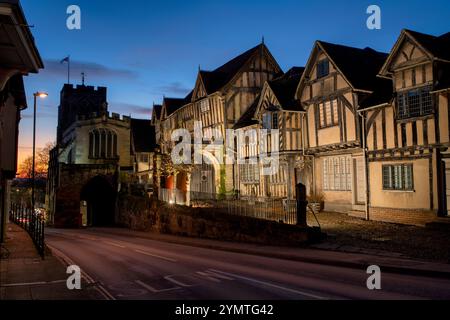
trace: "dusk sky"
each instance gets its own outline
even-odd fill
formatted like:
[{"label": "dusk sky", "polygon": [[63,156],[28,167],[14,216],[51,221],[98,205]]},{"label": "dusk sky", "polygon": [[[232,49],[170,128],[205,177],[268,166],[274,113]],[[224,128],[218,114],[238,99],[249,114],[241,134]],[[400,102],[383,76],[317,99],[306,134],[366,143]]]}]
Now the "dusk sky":
[{"label": "dusk sky", "polygon": [[[161,102],[163,96],[183,97],[193,88],[199,65],[206,70],[215,68],[244,51],[260,43],[263,35],[269,49],[285,71],[292,66],[304,66],[316,39],[358,47],[371,47],[380,51],[390,51],[401,30],[405,28],[436,35],[450,31],[450,0],[426,1],[330,1],[268,0],[250,1],[246,0],[208,1],[138,1],[77,0],[73,1],[49,0],[21,0],[22,5],[39,49],[46,68],[38,74],[27,77],[25,81],[29,107],[23,114],[20,130],[19,162],[31,153],[33,92],[43,90],[49,92],[49,98],[39,101],[37,140],[38,148],[55,140],[60,89],[67,80],[67,66],[58,62],[69,54],[72,60],[72,83],[77,84],[81,82],[81,72],[86,72],[86,84],[108,87],[109,111],[141,118],[150,118],[152,104]],[[81,7],[82,29],[71,31],[66,28],[66,8],[73,3]],[[371,31],[366,26],[366,8],[372,4],[380,5],[382,15],[382,29]]]}]

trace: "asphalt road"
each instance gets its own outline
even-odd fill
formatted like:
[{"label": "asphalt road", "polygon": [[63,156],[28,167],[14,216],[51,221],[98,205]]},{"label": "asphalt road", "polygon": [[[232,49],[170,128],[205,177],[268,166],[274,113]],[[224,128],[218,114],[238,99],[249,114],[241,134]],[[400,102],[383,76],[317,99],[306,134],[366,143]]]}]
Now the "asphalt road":
[{"label": "asphalt road", "polygon": [[450,299],[450,280],[382,273],[381,282],[382,290],[368,290],[366,284],[367,277],[366,270],[361,270],[284,260],[188,246],[110,233],[107,231],[46,229],[46,241],[57,254],[64,256],[66,260],[79,266],[86,277],[100,289],[104,298],[111,299],[214,299],[253,300],[276,299],[291,299],[296,300],[313,299]]}]

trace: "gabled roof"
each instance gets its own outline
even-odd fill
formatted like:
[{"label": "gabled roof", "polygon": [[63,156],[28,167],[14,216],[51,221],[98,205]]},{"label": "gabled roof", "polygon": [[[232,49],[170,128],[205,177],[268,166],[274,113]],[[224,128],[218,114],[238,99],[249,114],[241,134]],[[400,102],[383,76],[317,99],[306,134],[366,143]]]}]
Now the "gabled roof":
[{"label": "gabled roof", "polygon": [[164,97],[163,102],[163,109],[165,109],[165,114],[167,117],[169,116],[184,105],[185,103],[185,99],[183,98],[170,98]]},{"label": "gabled roof", "polygon": [[323,49],[343,75],[350,83],[354,89],[369,91],[373,91],[377,86],[376,77],[380,69],[388,57],[388,54],[379,52],[371,48],[367,47],[363,49],[351,47],[319,41],[318,40],[318,45]]},{"label": "gabled roof", "polygon": [[133,148],[134,152],[138,153],[145,152],[153,152],[156,147],[156,142],[155,127],[152,125],[150,120],[138,119],[131,119],[131,129]]},{"label": "gabled roof", "polygon": [[439,59],[447,61],[450,61],[450,32],[444,34],[440,36],[435,36],[422,33],[410,30],[403,29],[400,35],[392,49],[386,61],[380,70],[380,75],[385,76],[390,76],[389,67],[405,39],[409,39],[425,51],[425,54],[431,59]]},{"label": "gabled roof", "polygon": [[403,31],[410,35],[424,48],[436,58],[440,58],[441,59],[450,61],[450,32],[444,34],[438,37],[406,29]]},{"label": "gabled roof", "polygon": [[152,121],[161,119],[161,117],[162,105],[156,104],[153,105],[152,117]]},{"label": "gabled roof", "polygon": [[373,107],[386,105],[391,103],[394,97],[393,88],[391,80],[383,78],[377,78],[374,91],[366,98],[360,101],[358,108],[358,110],[362,110]]},{"label": "gabled roof", "polygon": [[216,69],[212,71],[200,70],[199,75],[206,90],[207,94],[211,94],[218,91],[222,90],[238,73],[253,56],[259,52],[263,52],[269,55],[271,59],[275,64],[277,63],[264,43],[262,43],[248,50],[224,64]]},{"label": "gabled roof", "polygon": [[268,85],[276,97],[281,106],[284,110],[288,110],[297,111],[303,110],[299,102],[295,98],[296,90],[302,75],[305,69],[304,67],[294,67],[289,70],[283,75],[275,79],[268,81]]}]

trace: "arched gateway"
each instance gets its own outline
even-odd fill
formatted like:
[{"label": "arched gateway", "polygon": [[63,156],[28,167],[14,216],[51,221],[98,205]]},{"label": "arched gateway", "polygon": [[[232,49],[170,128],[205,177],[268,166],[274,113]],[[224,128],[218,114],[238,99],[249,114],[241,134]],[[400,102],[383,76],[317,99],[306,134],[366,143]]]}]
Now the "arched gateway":
[{"label": "arched gateway", "polygon": [[101,176],[96,176],[88,181],[81,190],[80,197],[80,211],[82,218],[82,226],[112,226],[115,222],[115,213],[116,193],[108,180]]}]

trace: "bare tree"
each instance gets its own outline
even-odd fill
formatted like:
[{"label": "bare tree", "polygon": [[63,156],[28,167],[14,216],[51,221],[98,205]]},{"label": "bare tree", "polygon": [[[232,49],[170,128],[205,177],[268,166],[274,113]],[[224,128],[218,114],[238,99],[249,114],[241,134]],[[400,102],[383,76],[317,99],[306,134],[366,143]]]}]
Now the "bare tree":
[{"label": "bare tree", "polygon": [[[36,178],[41,179],[46,179],[47,177],[48,165],[50,156],[50,152],[54,147],[56,143],[47,143],[44,148],[43,148],[37,152],[36,157],[35,170],[35,174]],[[32,171],[33,159],[31,155],[25,159],[19,166],[19,176],[23,178],[32,178]]]}]

